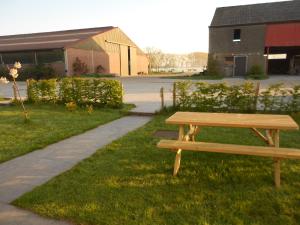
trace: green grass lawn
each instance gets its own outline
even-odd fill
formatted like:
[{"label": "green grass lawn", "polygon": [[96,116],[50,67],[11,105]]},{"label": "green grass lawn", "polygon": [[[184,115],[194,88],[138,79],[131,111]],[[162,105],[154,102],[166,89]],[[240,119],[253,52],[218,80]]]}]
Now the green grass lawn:
[{"label": "green grass lawn", "polygon": [[[172,176],[175,153],[155,148],[159,139],[152,136],[153,132],[159,129],[178,129],[174,126],[165,126],[164,121],[167,116],[159,115],[152,122],[103,148],[98,151],[91,157],[83,161],[72,169],[53,179],[46,184],[23,196],[12,204],[29,209],[44,216],[70,221],[76,224],[117,224],[175,224],[204,224],[208,225],[217,224],[262,224],[283,225],[300,223],[300,161],[286,160],[282,162],[282,187],[278,191],[273,186],[273,168],[272,159],[259,157],[230,155],[213,153],[183,152],[180,172],[176,178]],[[250,130],[235,128],[204,128],[198,138],[205,141],[255,145],[265,145]],[[300,131],[281,132],[281,146],[292,147],[300,148]],[[294,118],[300,123],[300,114]]]},{"label": "green grass lawn", "polygon": [[44,147],[50,144],[95,127],[118,118],[122,116],[122,110],[108,109],[94,109],[94,113],[90,114],[84,109],[80,109],[74,112],[70,112],[62,105],[27,105],[30,116],[30,121],[26,123],[24,121],[23,116],[18,106],[6,106],[0,107],[0,162],[3,162],[13,158]]}]

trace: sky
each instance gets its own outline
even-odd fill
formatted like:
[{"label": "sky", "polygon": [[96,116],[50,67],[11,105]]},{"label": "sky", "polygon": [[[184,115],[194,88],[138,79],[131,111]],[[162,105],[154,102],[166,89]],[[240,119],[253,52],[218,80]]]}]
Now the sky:
[{"label": "sky", "polygon": [[166,53],[176,53],[183,54],[197,51],[208,52],[208,27],[212,19],[216,7],[279,1],[277,0],[209,0],[205,1],[201,0],[47,0],[1,0],[0,5],[1,10],[0,17],[0,35],[5,35],[75,29],[106,26],[115,26],[121,28],[140,48],[153,47],[160,49]]}]

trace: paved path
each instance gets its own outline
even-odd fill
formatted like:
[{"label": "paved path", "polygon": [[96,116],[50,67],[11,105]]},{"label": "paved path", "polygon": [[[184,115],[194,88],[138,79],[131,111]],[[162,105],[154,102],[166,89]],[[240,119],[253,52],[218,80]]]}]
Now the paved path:
[{"label": "paved path", "polygon": [[129,132],[134,130],[150,121],[151,117],[127,116],[96,128],[79,135],[69,138],[54,144],[50,145],[43,149],[32,152],[4,163],[0,164],[0,224],[11,224],[22,225],[41,224],[45,225],[52,224],[62,225],[66,223],[57,221],[47,220],[39,217],[31,213],[9,205],[9,203],[25,193],[46,182],[55,176],[71,168],[80,161],[92,155],[98,149],[121,137]]}]

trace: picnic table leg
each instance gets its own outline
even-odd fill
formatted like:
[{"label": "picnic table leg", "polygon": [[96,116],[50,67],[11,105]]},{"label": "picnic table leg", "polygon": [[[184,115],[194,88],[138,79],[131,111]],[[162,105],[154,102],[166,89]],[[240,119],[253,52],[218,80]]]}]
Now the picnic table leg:
[{"label": "picnic table leg", "polygon": [[[180,149],[178,149],[176,154],[174,166],[173,176],[176,176],[178,172],[180,167],[181,153],[182,150]],[[179,133],[178,140],[180,141],[184,139],[184,125],[180,125],[179,128]]]},{"label": "picnic table leg", "polygon": [[[275,184],[276,188],[279,188],[280,186],[281,181],[280,180],[280,158],[274,158],[274,172]],[[279,140],[280,142],[279,134],[279,130],[275,130],[272,132],[274,136],[274,147],[280,148],[279,147]]]}]

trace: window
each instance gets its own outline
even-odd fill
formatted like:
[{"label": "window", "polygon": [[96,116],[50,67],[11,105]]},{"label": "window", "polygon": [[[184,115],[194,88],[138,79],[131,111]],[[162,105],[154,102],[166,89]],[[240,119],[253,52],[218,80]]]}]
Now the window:
[{"label": "window", "polygon": [[39,64],[48,63],[60,62],[64,62],[64,54],[63,50],[59,49],[55,50],[39,51],[36,52],[37,56],[37,61]]},{"label": "window", "polygon": [[241,29],[234,29],[233,36],[233,41],[236,42],[241,41]]},{"label": "window", "polygon": [[35,64],[35,59],[34,52],[29,52],[30,51],[26,52],[16,52],[6,53],[2,53],[2,59],[4,64],[13,64],[17,61],[18,61],[24,64]]},{"label": "window", "polygon": [[233,65],[234,59],[234,57],[232,56],[227,56],[229,57],[225,57],[225,65]]}]

